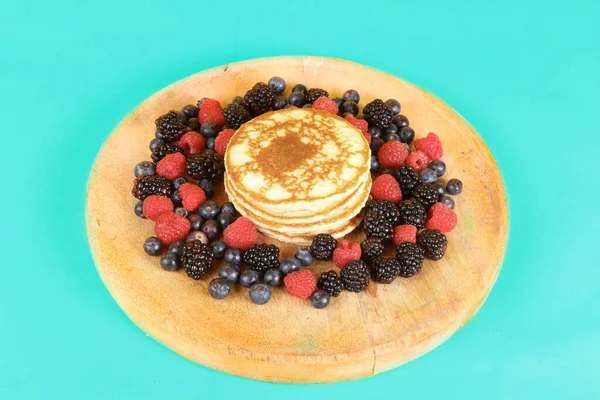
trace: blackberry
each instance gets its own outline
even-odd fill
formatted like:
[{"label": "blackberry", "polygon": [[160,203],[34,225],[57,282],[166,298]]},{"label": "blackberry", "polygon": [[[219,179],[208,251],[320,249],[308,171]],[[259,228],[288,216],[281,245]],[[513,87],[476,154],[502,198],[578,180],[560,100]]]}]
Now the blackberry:
[{"label": "blackberry", "polygon": [[244,262],[248,265],[250,269],[260,272],[263,272],[269,269],[279,268],[279,259],[280,249],[276,246],[272,244],[266,244],[255,244],[247,251],[245,253],[243,257]]},{"label": "blackberry", "polygon": [[185,154],[182,148],[174,144],[166,143],[156,148],[152,151],[151,156],[152,160],[156,163],[163,159],[166,155],[175,153],[180,152],[178,153]]},{"label": "blackberry", "polygon": [[322,89],[318,88],[312,88],[308,90],[306,94],[306,98],[307,102],[312,103],[313,103],[320,97],[329,97],[329,96],[328,92]]},{"label": "blackberry", "polygon": [[422,183],[416,187],[413,191],[413,197],[421,203],[427,210],[432,205],[439,201],[439,195],[436,188],[434,184],[428,183]]},{"label": "blackberry", "polygon": [[383,240],[378,238],[373,237],[371,238],[367,238],[360,244],[361,248],[361,259],[368,263],[372,262],[376,258],[381,256],[385,248]]},{"label": "blackberry", "polygon": [[145,175],[139,177],[134,180],[132,191],[133,196],[140,200],[142,200],[151,195],[158,195],[170,197],[173,192],[172,182],[164,177],[157,175]]},{"label": "blackberry", "polygon": [[179,139],[185,132],[186,127],[184,123],[182,123],[180,116],[176,111],[171,110],[166,114],[159,117],[155,120],[156,130],[156,137],[157,137],[166,141],[174,141]]},{"label": "blackberry", "polygon": [[249,112],[253,115],[259,115],[270,110],[272,102],[274,98],[274,94],[271,88],[265,83],[259,82],[253,88],[246,92],[244,99],[244,105]]},{"label": "blackberry", "polygon": [[404,225],[412,225],[420,229],[424,227],[426,218],[426,209],[418,200],[414,199],[410,199],[404,201],[400,203],[399,207],[400,217],[400,223]]},{"label": "blackberry", "polygon": [[389,126],[392,121],[393,113],[392,108],[387,105],[380,99],[376,99],[366,105],[363,109],[363,113],[370,126],[375,126],[379,128],[383,131]]},{"label": "blackberry", "polygon": [[226,106],[223,110],[223,114],[226,121],[229,127],[233,129],[237,129],[244,123],[252,119],[252,116],[243,106],[233,103]]},{"label": "blackberry", "polygon": [[326,291],[332,296],[337,298],[343,289],[343,284],[337,274],[335,270],[329,270],[331,271],[321,273],[321,275],[317,283],[318,288]]},{"label": "blackberry", "polygon": [[396,258],[400,264],[399,276],[406,278],[412,277],[421,270],[424,258],[424,250],[415,244],[408,242],[404,242],[396,247]]},{"label": "blackberry", "polygon": [[398,224],[400,215],[398,207],[393,203],[389,201],[385,200],[369,200],[366,204],[367,213],[376,215],[379,218],[385,219],[390,221],[394,226]]},{"label": "blackberry", "polygon": [[447,248],[448,242],[446,236],[438,230],[429,230],[425,229],[417,235],[417,245],[421,247],[424,251],[424,256],[433,260],[437,260],[441,259],[444,255]]},{"label": "blackberry", "polygon": [[327,260],[331,259],[334,250],[338,244],[337,240],[328,234],[319,234],[313,238],[312,243],[310,247],[310,252],[316,259],[321,260]]},{"label": "blackberry", "polygon": [[373,263],[371,271],[373,279],[378,282],[388,284],[393,282],[398,275],[400,271],[400,264],[396,258],[390,257],[379,257],[373,261]]},{"label": "blackberry", "polygon": [[414,189],[417,186],[421,183],[419,175],[412,166],[408,165],[403,165],[395,172],[394,176],[401,188],[401,191],[404,198],[408,198],[411,197]]},{"label": "blackberry", "polygon": [[197,240],[193,240],[186,243],[183,249],[181,257],[181,263],[187,275],[193,279],[198,280],[204,276],[209,271],[212,266],[213,257],[213,253],[210,247]]},{"label": "blackberry", "polygon": [[367,213],[363,221],[364,230],[367,237],[372,237],[379,238],[384,240],[388,240],[392,238],[393,234],[393,230],[394,226],[390,221],[380,217],[375,214]]},{"label": "blackberry", "polygon": [[354,292],[359,292],[368,287],[370,275],[368,267],[363,260],[355,260],[350,262],[343,267],[340,272],[341,280],[345,289]]},{"label": "blackberry", "polygon": [[211,181],[215,182],[223,178],[223,176],[225,169],[223,160],[219,154],[212,150],[208,150],[200,154],[187,158],[187,173],[193,178],[197,180],[207,179]]}]

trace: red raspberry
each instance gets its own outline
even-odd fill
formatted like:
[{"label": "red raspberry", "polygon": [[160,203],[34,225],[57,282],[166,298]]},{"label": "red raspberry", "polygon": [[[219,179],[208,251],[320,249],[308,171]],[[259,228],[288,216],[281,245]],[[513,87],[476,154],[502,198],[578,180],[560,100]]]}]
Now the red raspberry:
[{"label": "red raspberry", "polygon": [[366,139],[370,147],[372,139],[372,138],[370,134],[368,133],[363,133],[363,135]]},{"label": "red raspberry", "polygon": [[185,183],[179,187],[179,193],[182,200],[182,206],[189,212],[196,212],[204,201],[206,201],[206,194],[202,188],[192,183]]},{"label": "red raspberry", "polygon": [[443,154],[443,150],[441,142],[438,136],[434,133],[430,131],[426,138],[422,138],[415,141],[414,144],[415,148],[424,152],[428,156],[430,160],[437,160],[442,158]]},{"label": "red raspberry", "polygon": [[214,146],[214,150],[220,155],[224,157],[226,149],[231,138],[235,134],[235,130],[231,129],[222,130],[218,135],[215,140]]},{"label": "red raspberry", "polygon": [[365,120],[359,119],[348,113],[348,114],[345,115],[344,119],[345,119],[350,123],[360,130],[364,134],[368,134],[368,122]]},{"label": "red raspberry", "polygon": [[412,225],[401,225],[394,228],[393,235],[393,241],[397,246],[404,242],[416,243],[417,228]]},{"label": "red raspberry", "polygon": [[425,225],[426,229],[432,230],[436,229],[443,233],[447,233],[452,231],[456,227],[457,223],[457,217],[453,210],[449,208],[438,202],[431,206],[427,214],[427,219]]},{"label": "red raspberry", "polygon": [[333,261],[336,266],[341,269],[349,262],[355,260],[359,260],[361,256],[361,249],[360,244],[351,242],[347,240],[342,240],[340,244],[336,247],[333,253]]},{"label": "red raspberry", "polygon": [[205,147],[206,140],[205,140],[204,136],[196,132],[191,131],[184,134],[180,139],[177,145],[182,148],[186,155],[195,155],[199,154]]},{"label": "red raspberry", "polygon": [[142,207],[144,216],[149,219],[153,221],[162,214],[168,212],[172,212],[174,208],[172,201],[168,197],[156,195],[151,195],[146,198],[143,202],[143,206]]},{"label": "red raspberry", "polygon": [[408,156],[405,161],[406,164],[412,166],[416,172],[420,172],[427,167],[430,161],[428,157],[424,152],[420,150],[412,151]]},{"label": "red raspberry", "polygon": [[226,124],[220,104],[217,100],[211,99],[206,99],[202,104],[200,110],[198,119],[201,124],[208,122],[215,122],[220,128]]},{"label": "red raspberry", "polygon": [[334,100],[330,100],[330,99],[324,96],[321,96],[314,102],[312,108],[314,109],[326,111],[336,114],[338,113],[338,109],[337,104]]},{"label": "red raspberry", "polygon": [[183,154],[176,152],[178,153],[167,154],[163,159],[159,161],[156,168],[157,174],[167,179],[172,180],[178,177],[184,176],[186,172],[186,158]]},{"label": "red raspberry", "polygon": [[285,288],[288,293],[302,299],[308,299],[316,291],[317,285],[317,277],[309,270],[303,270],[290,273],[284,279]]},{"label": "red raspberry", "polygon": [[251,246],[257,242],[257,231],[253,222],[245,217],[239,217],[236,221],[229,225],[223,232],[224,240],[228,247],[247,251]]},{"label": "red raspberry", "polygon": [[392,168],[396,169],[400,167],[405,161],[408,155],[408,151],[405,145],[398,141],[391,141],[384,144],[381,147],[378,153],[379,162],[382,168]]},{"label": "red raspberry", "polygon": [[191,225],[190,221],[186,218],[180,215],[171,212],[162,214],[156,219],[155,227],[155,233],[156,235],[164,245],[169,245],[177,241],[183,241],[190,231]]},{"label": "red raspberry", "polygon": [[371,193],[375,200],[387,200],[394,203],[399,203],[402,199],[402,195],[400,187],[398,183],[395,178],[391,175],[387,174],[383,174],[376,179],[372,184]]}]

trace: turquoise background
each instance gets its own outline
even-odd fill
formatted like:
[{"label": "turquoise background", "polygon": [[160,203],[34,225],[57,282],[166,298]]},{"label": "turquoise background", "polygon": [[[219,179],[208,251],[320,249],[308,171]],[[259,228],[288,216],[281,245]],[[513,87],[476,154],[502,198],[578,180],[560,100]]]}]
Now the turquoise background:
[{"label": "turquoise background", "polygon": [[[36,399],[321,398],[591,399],[600,397],[600,296],[598,154],[600,150],[600,51],[598,47],[600,6],[598,1],[510,0],[499,2],[474,1],[262,1],[191,1],[169,4],[159,1],[46,1],[3,2],[0,17],[0,135],[4,139],[0,159],[3,256],[0,280],[0,399]],[[187,75],[232,61],[285,54],[342,57],[396,74],[440,96],[469,120],[485,139],[500,164],[510,198],[511,228],[504,268],[489,298],[475,318],[440,348],[409,364],[373,378],[337,384],[300,386],[261,383],[228,375],[189,362],[149,338],[124,315],[100,281],[89,252],[84,225],[84,199],[87,178],[95,156],[106,137],[122,118],[150,94]]]}]

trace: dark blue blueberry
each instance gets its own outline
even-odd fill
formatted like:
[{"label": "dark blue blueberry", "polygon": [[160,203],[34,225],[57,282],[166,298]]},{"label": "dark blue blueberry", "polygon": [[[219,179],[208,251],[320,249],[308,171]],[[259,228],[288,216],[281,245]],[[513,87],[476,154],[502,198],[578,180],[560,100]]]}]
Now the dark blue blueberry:
[{"label": "dark blue blueberry", "polygon": [[240,283],[244,286],[249,288],[250,287],[254,284],[258,282],[259,278],[259,274],[257,271],[248,269],[248,270],[243,271],[240,276]]},{"label": "dark blue blueberry", "polygon": [[232,100],[231,103],[236,104],[241,106],[245,106],[244,105],[243,97],[239,96],[235,96]]},{"label": "dark blue blueberry", "polygon": [[211,241],[217,238],[221,233],[221,229],[219,224],[216,220],[212,219],[210,219],[205,221],[201,228],[201,231],[206,234],[207,238],[208,236],[209,241]]},{"label": "dark blue blueberry", "polygon": [[268,82],[268,86],[270,87],[274,94],[279,94],[283,92],[286,88],[286,83],[283,78],[275,76],[271,78]]},{"label": "dark blue blueberry", "polygon": [[175,111],[178,116],[181,123],[185,125],[187,124],[188,118],[182,111]]},{"label": "dark blue blueberry", "polygon": [[405,128],[401,128],[398,134],[400,138],[400,141],[404,143],[409,143],[413,141],[415,136],[415,133],[413,129],[409,127],[403,127]]},{"label": "dark blue blueberry", "polygon": [[161,267],[163,270],[171,272],[176,270],[179,269],[179,257],[176,253],[168,252],[161,257],[160,262]]},{"label": "dark blue blueberry", "polygon": [[384,136],[384,138],[385,142],[396,141],[400,141],[400,137],[396,134],[388,134]]},{"label": "dark blue blueberry", "polygon": [[156,237],[148,237],[150,238],[146,239],[143,246],[144,250],[148,255],[153,256],[157,256],[161,254],[163,249],[161,241]]},{"label": "dark blue blueberry", "polygon": [[183,251],[184,243],[185,242],[179,241],[173,243],[169,246],[168,251],[170,253],[176,254],[179,258],[180,257]]},{"label": "dark blue blueberry", "polygon": [[347,112],[355,116],[358,114],[358,106],[356,102],[352,101],[345,101],[342,105],[340,110],[342,113]]},{"label": "dark blue blueberry", "polygon": [[283,96],[275,96],[272,102],[272,106],[273,110],[280,110],[284,108],[287,104],[287,99]]},{"label": "dark blue blueberry", "polygon": [[380,165],[380,164],[376,155],[372,155],[370,161],[370,172],[375,172],[379,169]]},{"label": "dark blue blueberry", "polygon": [[209,241],[207,236],[204,232],[200,231],[193,231],[188,234],[186,238],[186,242],[189,242],[194,240],[198,240],[204,244],[208,244]]},{"label": "dark blue blueberry", "polygon": [[432,170],[428,168],[424,168],[419,174],[421,181],[425,183],[432,183],[436,181],[437,179],[437,174]]},{"label": "dark blue blueberry", "polygon": [[345,91],[342,97],[343,100],[346,101],[352,101],[356,103],[359,103],[360,99],[360,95],[359,94],[356,90],[352,89]]},{"label": "dark blue blueberry", "polygon": [[298,92],[304,94],[306,94],[307,90],[307,88],[305,85],[301,84],[296,84],[292,89],[292,93],[296,93]]},{"label": "dark blue blueberry", "polygon": [[446,170],[446,166],[444,162],[440,160],[433,160],[435,161],[431,161],[428,167],[430,169],[431,169],[436,172],[437,177],[439,177],[443,176]]},{"label": "dark blue blueberry", "polygon": [[188,104],[182,108],[182,112],[189,118],[195,118],[198,116],[199,110],[197,106],[196,105]]},{"label": "dark blue blueberry", "polygon": [[445,205],[447,207],[451,209],[454,209],[455,205],[454,199],[449,196],[443,196],[442,200],[441,198],[441,203]]},{"label": "dark blue blueberry", "polygon": [[197,214],[189,214],[188,219],[191,223],[191,231],[199,231],[204,221],[202,217],[201,217]]},{"label": "dark blue blueberry", "polygon": [[292,272],[299,271],[301,266],[301,263],[297,258],[293,257],[288,257],[283,260],[280,265],[280,271],[285,275],[286,275]]},{"label": "dark blue blueberry", "polygon": [[461,193],[462,191],[463,186],[462,182],[458,179],[453,178],[448,181],[446,186],[446,190],[448,194],[453,195],[457,195]]},{"label": "dark blue blueberry", "polygon": [[188,217],[189,213],[185,208],[181,207],[176,207],[174,211],[175,213],[182,216],[186,218]]},{"label": "dark blue blueberry", "polygon": [[199,186],[203,189],[205,193],[208,198],[213,197],[215,193],[215,183],[207,179],[203,179],[199,181],[198,186]]},{"label": "dark blue blueberry", "polygon": [[314,308],[320,309],[324,309],[325,308],[329,305],[330,301],[330,294],[326,291],[321,289],[313,293],[311,297],[311,304],[312,304]]},{"label": "dark blue blueberry", "polygon": [[236,265],[240,265],[242,260],[242,251],[238,249],[235,249],[227,248],[224,253],[224,258],[225,262],[230,263]]},{"label": "dark blue blueberry", "polygon": [[398,128],[392,123],[385,129],[384,134],[384,135],[393,134],[397,134],[398,132]]},{"label": "dark blue blueberry", "polygon": [[304,108],[312,108],[312,104],[308,103],[306,104],[305,104],[301,107]]},{"label": "dark blue blueberry", "polygon": [[446,188],[444,184],[435,182],[437,183],[434,183],[434,187],[439,196],[440,200],[443,198],[446,193]]},{"label": "dark blue blueberry", "polygon": [[190,118],[187,123],[187,127],[189,127],[191,131],[198,132],[200,131],[201,126],[197,118]]},{"label": "dark blue blueberry", "polygon": [[220,208],[217,203],[213,200],[206,200],[206,201],[202,203],[200,207],[198,212],[200,216],[204,218],[206,220],[210,219],[214,219],[219,213],[220,212]]},{"label": "dark blue blueberry", "polygon": [[134,206],[134,211],[135,215],[141,218],[146,218],[143,213],[143,203],[144,202],[140,201]]},{"label": "dark blue blueberry", "polygon": [[370,147],[373,155],[377,155],[379,153],[378,152],[385,142],[382,138],[375,138],[373,139],[372,139]]},{"label": "dark blue blueberry", "polygon": [[228,214],[237,215],[237,211],[233,203],[229,202],[226,202],[222,205],[221,210],[221,214]]},{"label": "dark blue blueberry", "polygon": [[264,282],[268,285],[272,287],[276,287],[281,285],[283,281],[283,275],[280,270],[274,269],[270,269],[265,272],[264,277]]},{"label": "dark blue blueberry", "polygon": [[213,137],[206,139],[206,148],[210,150],[214,150],[215,140],[215,138]]},{"label": "dark blue blueberry", "polygon": [[250,287],[249,295],[251,300],[254,304],[261,305],[266,304],[270,300],[271,296],[271,288],[267,285],[261,283],[257,283]]},{"label": "dark blue blueberry", "polygon": [[336,104],[338,108],[340,114],[344,114],[343,113],[341,108],[344,101],[340,98],[338,97],[336,97],[332,99]]},{"label": "dark blue blueberry", "polygon": [[310,266],[313,262],[313,257],[308,248],[303,248],[298,250],[297,251],[294,256],[295,258],[299,260],[302,266]]},{"label": "dark blue blueberry", "polygon": [[231,283],[235,283],[239,280],[240,272],[239,267],[232,264],[228,264],[226,263],[220,268],[219,273],[219,277],[224,279],[228,282]]},{"label": "dark blue blueberry", "polygon": [[171,196],[171,199],[175,207],[180,207],[182,204],[182,199],[180,195],[179,191],[175,191]]},{"label": "dark blue blueberry", "polygon": [[368,128],[368,133],[371,135],[372,139],[381,138],[382,134],[382,131],[377,127],[373,126]]},{"label": "dark blue blueberry", "polygon": [[162,146],[165,144],[165,141],[161,139],[157,138],[155,138],[150,141],[149,148],[152,152],[153,151]]},{"label": "dark blue blueberry", "polygon": [[297,107],[301,107],[305,105],[306,103],[306,97],[304,93],[300,92],[292,92],[288,98],[288,100],[289,104]]},{"label": "dark blue blueberry", "polygon": [[211,244],[212,252],[213,250],[213,255],[218,259],[222,259],[224,256],[225,252],[227,249],[227,247],[224,241],[216,241]]},{"label": "dark blue blueberry", "polygon": [[134,173],[135,177],[137,177],[149,175],[155,175],[156,173],[156,165],[153,163],[149,161],[142,161],[136,165],[134,169]]},{"label": "dark blue blueberry", "polygon": [[399,115],[395,115],[392,119],[392,123],[394,123],[398,128],[399,129],[410,126],[409,125],[409,121],[407,117],[401,114],[397,114]]},{"label": "dark blue blueberry", "polygon": [[385,104],[389,106],[392,110],[393,111],[393,115],[396,115],[400,113],[401,109],[401,104],[395,99],[389,99],[385,101]]},{"label": "dark blue blueberry", "polygon": [[202,135],[208,138],[215,137],[217,136],[219,132],[219,128],[217,124],[213,122],[206,122],[201,125],[200,132]]},{"label": "dark blue blueberry", "polygon": [[232,214],[224,214],[222,213],[218,215],[217,220],[217,221],[221,228],[223,230],[229,226],[229,225],[235,221],[236,217]]},{"label": "dark blue blueberry", "polygon": [[209,294],[214,298],[220,300],[225,298],[229,295],[231,288],[230,284],[225,280],[221,278],[215,278],[209,282],[208,287]]},{"label": "dark blue blueberry", "polygon": [[198,99],[197,106],[200,109],[201,108],[203,103],[207,98],[208,97],[205,97],[201,98],[199,101]]},{"label": "dark blue blueberry", "polygon": [[180,186],[188,182],[186,178],[184,177],[179,177],[174,180],[173,181],[173,186],[175,190],[177,190],[181,187]]}]

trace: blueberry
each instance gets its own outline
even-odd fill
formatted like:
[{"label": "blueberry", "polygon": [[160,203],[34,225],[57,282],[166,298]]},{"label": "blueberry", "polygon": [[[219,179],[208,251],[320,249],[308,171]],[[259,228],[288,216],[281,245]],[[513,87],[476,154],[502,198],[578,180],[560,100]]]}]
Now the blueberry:
[{"label": "blueberry", "polygon": [[254,284],[258,282],[259,278],[259,274],[257,271],[248,269],[248,270],[243,271],[240,276],[240,282],[243,286],[247,287],[251,287]]},{"label": "blueberry", "polygon": [[168,251],[170,253],[176,254],[179,258],[180,257],[183,251],[184,243],[185,242],[179,241],[173,243],[169,246]]},{"label": "blueberry", "polygon": [[445,205],[447,207],[451,209],[454,209],[455,205],[454,199],[449,196],[443,196],[441,200],[441,203]]},{"label": "blueberry", "polygon": [[150,238],[146,239],[143,246],[146,253],[151,256],[156,256],[161,254],[163,249],[162,247],[162,243],[160,241],[157,237],[148,237]]},{"label": "blueberry", "polygon": [[314,308],[320,309],[324,309],[325,308],[329,305],[330,301],[330,294],[326,291],[321,289],[312,294],[311,299],[311,304],[312,304]]},{"label": "blueberry", "polygon": [[393,134],[397,134],[398,132],[398,128],[392,123],[385,129],[384,134],[384,135]]},{"label": "blueberry", "polygon": [[227,248],[224,253],[224,258],[225,262],[230,263],[236,265],[240,265],[240,264],[242,260],[242,254],[241,250],[237,249],[235,249]]},{"label": "blueberry", "polygon": [[179,258],[177,254],[170,252],[168,252],[161,257],[160,262],[161,267],[163,270],[171,272],[176,270],[179,269],[179,262],[178,258]]},{"label": "blueberry", "polygon": [[221,229],[219,224],[216,220],[212,219],[208,219],[210,220],[206,220],[202,226],[201,231],[206,234],[207,238],[208,236],[209,241],[211,241],[217,238],[221,233]]},{"label": "blueberry", "polygon": [[189,242],[194,240],[198,240],[204,244],[208,244],[209,240],[207,236],[204,232],[200,231],[193,231],[188,234],[186,238],[186,242]]},{"label": "blueberry", "polygon": [[347,112],[355,116],[358,114],[358,106],[356,102],[352,101],[345,101],[342,105],[340,111],[343,112]]},{"label": "blueberry", "polygon": [[306,94],[307,90],[307,88],[305,85],[301,84],[296,84],[292,89],[292,93],[299,93]]},{"label": "blueberry", "polygon": [[135,177],[137,177],[149,175],[155,175],[156,173],[156,165],[153,163],[149,161],[142,161],[136,165],[134,169],[134,173]]},{"label": "blueberry", "polygon": [[381,130],[377,127],[373,126],[368,128],[368,133],[371,135],[372,139],[381,138],[382,134]]},{"label": "blueberry", "polygon": [[182,205],[182,199],[180,195],[179,191],[175,191],[171,196],[171,199],[175,207],[178,207]]},{"label": "blueberry", "polygon": [[182,216],[186,218],[188,217],[189,213],[185,208],[181,207],[176,207],[174,211],[175,213]]},{"label": "blueberry", "polygon": [[193,231],[199,231],[204,221],[202,217],[201,217],[197,214],[189,214],[187,218],[191,222],[191,226],[190,230]]},{"label": "blueberry", "polygon": [[284,109],[288,109],[295,106],[292,106],[294,105],[288,104],[282,108]]},{"label": "blueberry", "polygon": [[312,104],[308,103],[306,104],[305,104],[301,107],[304,108],[312,108]]},{"label": "blueberry", "polygon": [[213,197],[215,193],[215,187],[214,182],[211,181],[207,179],[203,179],[199,181],[198,186],[200,186],[204,191],[207,197]]},{"label": "blueberry", "polygon": [[283,260],[280,265],[280,271],[285,275],[286,275],[292,272],[299,271],[300,269],[301,263],[297,258],[293,257],[288,257]]},{"label": "blueberry", "polygon": [[201,125],[200,132],[203,135],[207,138],[215,137],[217,136],[219,132],[219,128],[217,124],[213,122],[206,122]]},{"label": "blueberry", "polygon": [[343,108],[341,108],[344,101],[340,97],[336,97],[332,99],[336,104],[340,112],[340,114],[343,114],[342,109]]},{"label": "blueberry", "polygon": [[271,78],[268,82],[268,86],[270,87],[274,94],[279,94],[283,92],[286,88],[286,83],[283,78],[275,76]]},{"label": "blueberry", "polygon": [[283,275],[280,270],[274,269],[270,269],[265,272],[264,277],[264,282],[268,285],[272,287],[276,287],[281,285],[283,280]]},{"label": "blueberry", "polygon": [[380,164],[376,155],[372,155],[370,161],[370,172],[375,172],[379,169],[380,165]]},{"label": "blueberry", "polygon": [[152,152],[153,151],[162,146],[165,144],[164,140],[157,138],[155,138],[150,141],[149,148]]},{"label": "blueberry", "polygon": [[232,100],[231,103],[236,104],[241,106],[245,106],[244,105],[243,97],[239,96],[235,96]]},{"label": "blueberry", "polygon": [[461,193],[462,191],[463,186],[462,182],[458,179],[453,178],[448,181],[446,186],[446,190],[448,194],[453,195],[457,195]]},{"label": "blueberry", "polygon": [[210,295],[214,298],[219,300],[225,298],[229,295],[231,288],[229,283],[225,280],[221,278],[215,278],[209,282],[208,289]]},{"label": "blueberry", "polygon": [[234,206],[233,203],[229,202],[226,202],[222,205],[221,210],[221,214],[226,214],[237,215],[237,211]]},{"label": "blueberry", "polygon": [[305,105],[306,103],[306,97],[304,93],[300,92],[294,92],[289,95],[288,100],[289,104],[297,107],[301,107]]},{"label": "blueberry", "polygon": [[181,187],[180,186],[188,182],[186,178],[184,177],[179,177],[173,180],[173,186],[175,190],[177,190]]},{"label": "blueberry", "polygon": [[217,221],[221,228],[223,230],[229,226],[230,224],[234,222],[236,218],[234,215],[230,214],[225,214],[221,213],[217,218]]},{"label": "blueberry", "polygon": [[219,277],[225,279],[227,282],[231,283],[235,283],[239,280],[240,272],[239,267],[231,264],[225,264],[220,268],[219,273]]},{"label": "blueberry", "polygon": [[385,142],[396,141],[400,141],[400,137],[396,134],[388,134],[384,136],[384,138]]},{"label": "blueberry", "polygon": [[185,125],[186,123],[187,125],[188,117],[181,111],[175,111],[178,116],[181,123]]},{"label": "blueberry", "polygon": [[435,182],[437,183],[434,183],[434,187],[439,196],[440,202],[446,193],[446,189],[444,184]]},{"label": "blueberry", "polygon": [[440,160],[433,160],[435,161],[431,161],[428,167],[430,169],[431,169],[436,172],[437,177],[439,177],[443,176],[446,170],[446,166],[444,162]]},{"label": "blueberry", "polygon": [[210,150],[214,150],[215,140],[215,138],[213,137],[211,137],[206,140],[206,148]]},{"label": "blueberry", "polygon": [[271,296],[271,288],[267,285],[261,283],[257,283],[250,287],[249,295],[251,300],[254,304],[261,305],[266,304],[270,300]]},{"label": "blueberry", "polygon": [[344,101],[352,101],[356,103],[358,103],[360,101],[360,97],[359,93],[355,90],[353,89],[352,89],[345,91],[342,97]]},{"label": "blueberry", "polygon": [[273,110],[280,110],[284,108],[287,104],[287,101],[285,97],[283,96],[275,96],[274,100],[273,98],[272,106]]},{"label": "blueberry", "polygon": [[143,203],[144,202],[140,201],[134,206],[134,212],[138,217],[146,219],[143,213]]},{"label": "blueberry", "polygon": [[220,208],[216,202],[212,200],[207,200],[200,205],[199,212],[198,212],[200,216],[207,220],[209,219],[213,219],[219,214],[220,210]]},{"label": "blueberry", "polygon": [[372,139],[370,147],[373,155],[377,155],[379,153],[378,152],[385,142],[382,138],[375,138],[373,139]]},{"label": "blueberry", "polygon": [[194,118],[198,116],[199,110],[197,106],[191,104],[187,104],[189,105],[184,106],[181,111],[189,118]]},{"label": "blueberry", "polygon": [[432,170],[428,168],[424,168],[419,174],[421,181],[425,183],[432,183],[436,181],[437,179],[437,174]]},{"label": "blueberry", "polygon": [[197,106],[200,109],[201,108],[203,103],[207,98],[208,97],[205,97],[201,98],[199,101],[198,99]]},{"label": "blueberry", "polygon": [[188,127],[192,130],[190,131],[199,132],[201,127],[201,126],[197,118],[190,118],[187,123],[187,127]]},{"label": "blueberry", "polygon": [[211,244],[212,251],[214,256],[218,259],[222,259],[224,256],[224,254],[227,249],[227,247],[224,241],[216,241]]},{"label": "blueberry", "polygon": [[309,250],[306,248],[301,248],[303,249],[299,249],[295,254],[294,257],[299,260],[302,266],[310,266],[313,262],[313,257]]},{"label": "blueberry", "polygon": [[415,133],[413,129],[409,127],[405,127],[401,128],[398,134],[400,138],[400,141],[404,143],[409,143],[413,141],[415,136]]},{"label": "blueberry", "polygon": [[409,121],[407,117],[401,114],[397,114],[399,115],[395,115],[392,119],[392,123],[393,123],[400,129],[404,128],[409,126]]},{"label": "blueberry", "polygon": [[385,104],[389,106],[392,110],[393,111],[393,115],[396,115],[400,113],[401,109],[401,104],[395,99],[389,99],[385,101]]}]

